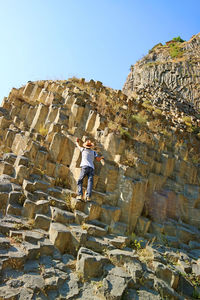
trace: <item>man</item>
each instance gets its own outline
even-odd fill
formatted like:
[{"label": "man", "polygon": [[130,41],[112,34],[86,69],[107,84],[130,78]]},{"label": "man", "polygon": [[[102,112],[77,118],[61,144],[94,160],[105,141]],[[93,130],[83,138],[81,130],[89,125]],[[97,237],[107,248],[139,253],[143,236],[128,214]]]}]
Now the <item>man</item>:
[{"label": "man", "polygon": [[76,144],[77,146],[81,152],[82,156],[81,165],[80,163],[81,171],[77,184],[78,188],[78,194],[77,199],[82,200],[83,200],[83,192],[82,188],[83,180],[87,175],[88,177],[87,189],[86,194],[86,200],[89,201],[91,200],[91,196],[93,183],[94,169],[94,157],[97,161],[101,161],[105,157],[100,157],[95,151],[91,149],[94,145],[90,140],[86,140],[86,141],[83,145],[83,147],[80,147],[79,142],[80,142],[78,138],[77,137]]}]

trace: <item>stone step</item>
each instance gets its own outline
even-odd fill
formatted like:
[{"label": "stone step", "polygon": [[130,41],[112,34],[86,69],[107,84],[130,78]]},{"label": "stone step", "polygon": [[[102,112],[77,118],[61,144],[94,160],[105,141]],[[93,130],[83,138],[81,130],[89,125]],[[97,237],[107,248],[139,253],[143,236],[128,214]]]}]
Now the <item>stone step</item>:
[{"label": "stone step", "polygon": [[89,236],[87,239],[85,246],[86,247],[92,250],[97,252],[102,253],[105,251],[114,249],[116,248],[112,245],[110,243],[108,239],[101,238],[99,237]]},{"label": "stone step", "polygon": [[98,220],[94,220],[96,219],[92,220],[91,220],[86,223],[91,224],[102,228],[106,230],[107,232],[109,228],[108,224],[102,222]]},{"label": "stone step", "polygon": [[37,214],[35,215],[34,224],[34,228],[37,228],[42,229],[46,231],[48,231],[51,223],[51,218],[45,215],[41,214]]},{"label": "stone step", "polygon": [[75,222],[75,218],[74,213],[64,210],[62,210],[56,207],[51,207],[51,213],[52,219],[54,222],[58,222],[66,225],[67,224],[73,223]]},{"label": "stone step", "polygon": [[106,230],[103,228],[92,224],[86,223],[82,225],[82,228],[86,230],[88,235],[91,236],[102,237],[106,235],[107,234],[107,230]]},{"label": "stone step", "polygon": [[78,210],[76,210],[74,211],[75,221],[76,223],[81,225],[82,224],[88,221],[89,216],[83,212]]},{"label": "stone step", "polygon": [[22,236],[24,241],[34,244],[36,244],[40,241],[44,239],[45,235],[46,234],[37,231],[31,230],[32,231],[27,231],[23,232],[23,235]]},{"label": "stone step", "polygon": [[16,204],[12,203],[14,204],[8,204],[6,211],[6,214],[10,215],[14,215],[18,216],[22,215],[22,208],[23,208],[20,204]]},{"label": "stone step", "polygon": [[114,235],[111,234],[106,236],[105,235],[104,240],[107,242],[112,245],[116,248],[118,248],[122,249],[126,247],[129,241],[129,238],[126,236],[124,236],[120,235],[122,236]]},{"label": "stone step", "polygon": [[67,206],[66,201],[62,200],[63,199],[58,199],[52,196],[48,196],[48,198],[50,206],[55,207],[62,209],[67,209]]},{"label": "stone step", "polygon": [[10,248],[11,244],[10,245],[10,240],[7,238],[3,236],[1,237],[0,238],[0,249],[6,249]]}]

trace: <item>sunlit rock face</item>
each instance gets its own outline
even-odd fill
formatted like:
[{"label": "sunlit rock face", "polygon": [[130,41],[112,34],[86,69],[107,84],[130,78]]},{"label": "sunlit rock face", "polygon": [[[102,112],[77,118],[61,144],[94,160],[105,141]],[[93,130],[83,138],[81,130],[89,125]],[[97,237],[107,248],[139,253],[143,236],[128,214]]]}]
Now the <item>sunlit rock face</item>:
[{"label": "sunlit rock face", "polygon": [[[0,112],[0,270],[0,299],[145,299],[189,299],[198,292],[199,261],[200,235],[200,196],[199,179],[200,119],[199,112],[193,103],[184,98],[187,93],[180,89],[176,93],[164,85],[154,86],[144,85],[157,77],[140,72],[146,79],[135,76],[138,87],[132,90],[126,89],[133,80],[125,84],[126,95],[121,91],[105,87],[98,81],[73,78],[63,81],[44,81],[30,82],[18,89],[13,88],[7,98],[4,98]],[[75,143],[78,136],[81,145],[89,138],[94,144],[95,150],[105,158],[100,162],[95,161],[95,173],[91,201],[82,201],[76,197],[77,186],[80,170],[81,152]],[[158,53],[165,62],[169,59],[169,72],[172,72],[173,64],[184,64],[183,57],[194,52],[199,36],[182,44],[185,48],[184,56],[179,57],[180,61],[172,62],[169,54]],[[85,193],[87,180],[82,184]],[[149,63],[140,63],[142,68]]]},{"label": "sunlit rock face", "polygon": [[133,92],[136,92],[149,87],[156,91],[157,88],[161,88],[165,91],[173,92],[176,96],[193,104],[197,107],[200,107],[200,33],[192,37],[189,41],[185,42],[168,43],[165,45],[159,44],[152,48],[147,55],[130,68],[131,70],[124,85],[123,90],[125,94],[129,95]]}]

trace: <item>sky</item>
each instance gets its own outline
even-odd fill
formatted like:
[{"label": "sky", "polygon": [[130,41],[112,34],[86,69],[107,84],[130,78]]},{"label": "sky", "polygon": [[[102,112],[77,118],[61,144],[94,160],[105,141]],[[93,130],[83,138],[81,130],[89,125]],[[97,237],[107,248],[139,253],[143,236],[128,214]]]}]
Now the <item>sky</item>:
[{"label": "sky", "polygon": [[158,42],[164,43],[174,37],[180,36],[187,41],[200,31],[200,0],[94,0],[0,0],[0,103],[4,96],[8,96],[9,92],[13,87],[18,88],[25,85],[27,81],[44,80],[64,80],[73,76],[102,81],[104,85],[116,89],[122,89],[131,65],[144,56]]}]

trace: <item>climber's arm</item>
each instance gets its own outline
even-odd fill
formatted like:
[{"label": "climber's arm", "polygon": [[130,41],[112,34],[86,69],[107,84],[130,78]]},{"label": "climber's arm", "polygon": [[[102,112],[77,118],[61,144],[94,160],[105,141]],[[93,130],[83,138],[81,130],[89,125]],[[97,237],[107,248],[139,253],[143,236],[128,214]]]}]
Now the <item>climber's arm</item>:
[{"label": "climber's arm", "polygon": [[76,138],[76,145],[82,153],[82,149],[84,148],[80,147],[80,144],[79,146],[80,141],[79,138]]}]

